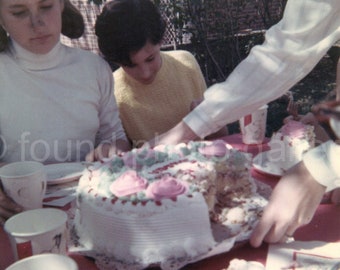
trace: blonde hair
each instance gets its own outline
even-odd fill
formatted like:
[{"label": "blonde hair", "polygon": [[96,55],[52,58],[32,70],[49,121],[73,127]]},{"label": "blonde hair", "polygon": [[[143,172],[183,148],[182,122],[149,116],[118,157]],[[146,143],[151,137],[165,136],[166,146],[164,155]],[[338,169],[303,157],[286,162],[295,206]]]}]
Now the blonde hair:
[{"label": "blonde hair", "polygon": [[[61,33],[66,36],[72,39],[78,38],[82,36],[84,32],[85,25],[84,24],[84,20],[79,10],[68,0],[64,0],[64,9],[62,13],[62,26]],[[4,28],[0,25],[0,52],[4,51],[7,47],[9,42],[9,37],[7,33]]]}]

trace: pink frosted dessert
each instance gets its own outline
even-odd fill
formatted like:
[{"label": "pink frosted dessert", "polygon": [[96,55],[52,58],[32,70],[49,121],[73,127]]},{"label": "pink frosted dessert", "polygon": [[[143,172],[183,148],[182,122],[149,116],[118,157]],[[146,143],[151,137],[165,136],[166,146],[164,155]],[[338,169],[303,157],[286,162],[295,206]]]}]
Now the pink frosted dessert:
[{"label": "pink frosted dessert", "polygon": [[284,171],[286,171],[297,163],[302,160],[303,154],[308,150],[314,147],[315,141],[314,127],[310,125],[306,125],[298,121],[291,120],[287,123],[277,132],[273,134],[269,143],[270,148],[270,152],[268,156],[271,163],[275,163]]},{"label": "pink frosted dessert", "polygon": [[150,265],[159,264],[164,266],[178,260],[182,262],[200,256],[215,247],[216,241],[212,233],[212,222],[217,221],[225,225],[225,234],[229,233],[230,237],[242,234],[244,230],[248,230],[252,227],[244,225],[250,221],[249,215],[256,219],[258,212],[254,210],[254,206],[245,209],[244,219],[228,222],[228,209],[247,201],[246,198],[255,193],[255,185],[250,176],[251,156],[230,148],[222,141],[204,141],[178,144],[174,146],[158,146],[153,149],[146,148],[133,150],[122,155],[117,155],[102,163],[96,163],[88,169],[80,179],[77,191],[77,207],[74,226],[81,245],[98,254],[105,255],[110,262],[119,262],[125,265],[132,265],[139,269],[143,269]]}]

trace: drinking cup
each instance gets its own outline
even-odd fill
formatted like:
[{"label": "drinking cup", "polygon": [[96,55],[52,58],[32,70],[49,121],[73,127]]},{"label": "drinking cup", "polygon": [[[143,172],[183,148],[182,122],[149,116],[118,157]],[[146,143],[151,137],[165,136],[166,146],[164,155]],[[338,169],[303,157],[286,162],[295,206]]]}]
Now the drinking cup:
[{"label": "drinking cup", "polygon": [[6,194],[11,198],[18,204],[22,206],[25,210],[29,210],[38,208],[42,208],[43,199],[45,194],[46,188],[46,175],[43,164],[38,162],[32,161],[22,161],[8,164],[0,168],[0,176],[3,187]]},{"label": "drinking cup", "polygon": [[16,260],[22,259],[30,256],[45,253],[53,253],[65,255],[67,254],[67,214],[61,210],[53,208],[42,208],[22,212],[13,216],[6,221],[4,225],[4,229],[9,236],[14,256]]},{"label": "drinking cup", "polygon": [[242,136],[242,140],[244,144],[262,144],[264,141],[266,128],[267,114],[268,106],[264,105],[252,113],[241,118],[239,121]]},{"label": "drinking cup", "polygon": [[39,255],[35,255],[28,258],[23,259],[14,263],[5,269],[8,270],[40,270],[44,269],[53,270],[78,270],[78,267],[75,261],[71,258],[63,255],[55,254],[41,254]]}]

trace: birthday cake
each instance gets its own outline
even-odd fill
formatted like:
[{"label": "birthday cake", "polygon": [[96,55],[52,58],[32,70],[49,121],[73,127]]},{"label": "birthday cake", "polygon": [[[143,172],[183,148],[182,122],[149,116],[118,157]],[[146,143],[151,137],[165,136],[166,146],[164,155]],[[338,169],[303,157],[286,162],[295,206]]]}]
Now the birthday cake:
[{"label": "birthday cake", "polygon": [[89,167],[79,181],[77,192],[77,207],[74,224],[79,243],[123,265],[129,265],[128,269],[141,269],[154,264],[160,265],[164,269],[175,269],[170,265],[176,265],[175,261],[182,261],[197,257],[210,251],[216,244],[212,229],[212,222],[223,226],[224,237],[236,237],[239,241],[247,238],[263,207],[252,203],[252,195],[256,193],[256,185],[250,176],[251,156],[231,148],[222,141],[204,141],[172,146],[160,146],[153,148],[134,149],[122,155],[117,155],[104,162],[99,162]]},{"label": "birthday cake", "polygon": [[302,123],[298,121],[291,120],[281,127],[281,129],[273,134],[269,142],[270,152],[268,155],[268,158],[271,163],[280,166],[283,172],[287,170],[302,160],[302,157],[305,152],[314,147],[315,143],[315,139],[314,128],[312,125],[307,125]]}]

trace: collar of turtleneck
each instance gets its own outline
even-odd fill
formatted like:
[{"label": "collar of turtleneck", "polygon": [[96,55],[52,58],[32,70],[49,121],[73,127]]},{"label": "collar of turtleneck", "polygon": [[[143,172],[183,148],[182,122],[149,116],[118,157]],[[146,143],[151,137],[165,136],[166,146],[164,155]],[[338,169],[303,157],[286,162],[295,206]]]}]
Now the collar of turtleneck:
[{"label": "collar of turtleneck", "polygon": [[13,40],[12,39],[9,45],[9,50],[15,60],[17,64],[25,69],[32,70],[44,70],[52,68],[56,66],[61,62],[64,57],[65,49],[59,41],[52,50],[46,54],[36,54],[29,51],[25,49]]}]

